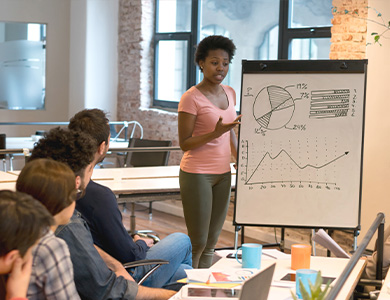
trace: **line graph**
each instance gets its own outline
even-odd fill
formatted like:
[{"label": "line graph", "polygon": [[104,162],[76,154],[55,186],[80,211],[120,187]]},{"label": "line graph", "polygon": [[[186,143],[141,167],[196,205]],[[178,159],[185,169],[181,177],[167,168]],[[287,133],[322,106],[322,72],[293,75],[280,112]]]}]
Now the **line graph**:
[{"label": "line graph", "polygon": [[[308,162],[303,163],[296,160],[289,152],[282,148],[276,155],[272,155],[269,151],[262,155],[260,159],[257,163],[250,163],[248,141],[246,141],[246,152],[243,156],[246,160],[245,178],[242,178],[245,185],[252,185],[270,183],[293,182],[311,182],[336,185],[336,182],[331,182],[331,176],[329,176],[333,171],[328,168],[344,158],[349,154],[349,151],[345,151],[338,155],[328,159],[325,161],[316,163]],[[319,181],[317,178],[328,179],[328,181]]]}]

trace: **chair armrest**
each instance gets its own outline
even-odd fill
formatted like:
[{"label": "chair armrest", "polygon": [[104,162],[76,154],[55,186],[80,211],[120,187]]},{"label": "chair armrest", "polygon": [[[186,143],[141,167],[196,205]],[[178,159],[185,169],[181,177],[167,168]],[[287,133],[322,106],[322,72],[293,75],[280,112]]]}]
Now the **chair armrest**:
[{"label": "chair armrest", "polygon": [[149,259],[145,260],[139,260],[123,264],[123,265],[125,269],[135,267],[147,265],[152,265],[157,264],[161,265],[165,264],[169,264],[169,261],[160,259]]},{"label": "chair armrest", "polygon": [[156,270],[162,265],[165,264],[169,264],[169,261],[160,259],[152,259],[148,260],[140,260],[123,264],[123,265],[125,269],[135,267],[149,265],[156,265],[150,269],[150,270],[146,272],[143,277],[138,283],[138,285],[140,285]]}]

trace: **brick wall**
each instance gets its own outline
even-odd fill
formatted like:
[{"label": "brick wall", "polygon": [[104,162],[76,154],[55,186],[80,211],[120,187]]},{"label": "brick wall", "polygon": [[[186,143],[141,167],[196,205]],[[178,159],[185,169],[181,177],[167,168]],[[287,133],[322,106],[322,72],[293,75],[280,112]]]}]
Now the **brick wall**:
[{"label": "brick wall", "polygon": [[[368,14],[367,10],[368,0],[333,0],[333,7],[337,8],[337,12],[333,12],[332,27],[331,31],[332,35],[331,40],[330,59],[364,59],[366,55],[366,42],[367,24],[366,19]],[[346,15],[345,10],[349,11]]]},{"label": "brick wall", "polygon": [[[150,108],[153,100],[153,56],[154,0],[119,0],[118,57],[119,70],[118,79],[118,120],[138,120],[144,127],[144,138],[157,139],[168,139],[173,141],[173,145],[178,145],[177,118],[177,113]],[[366,38],[367,26],[366,21],[368,0],[333,0],[333,5],[337,10],[332,21],[332,31],[330,59],[363,59],[366,55]],[[179,164],[182,155],[182,151],[173,151],[170,157],[169,164]],[[357,11],[359,15],[355,17],[344,13],[345,9],[351,12]]]},{"label": "brick wall", "polygon": [[[174,146],[178,145],[177,121],[177,113],[164,111],[156,109],[150,109],[153,99],[153,69],[154,53],[153,49],[154,7],[154,0],[119,0],[118,57],[119,70],[118,79],[118,120],[136,120],[142,124],[144,131],[144,138],[164,140],[172,140]],[[169,165],[179,164],[182,155],[182,151],[173,151],[170,156]]]}]

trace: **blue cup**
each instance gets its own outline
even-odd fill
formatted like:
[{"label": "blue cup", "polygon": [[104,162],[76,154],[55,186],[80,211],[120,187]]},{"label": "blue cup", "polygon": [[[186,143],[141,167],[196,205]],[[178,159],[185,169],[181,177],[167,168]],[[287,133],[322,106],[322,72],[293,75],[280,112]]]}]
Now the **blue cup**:
[{"label": "blue cup", "polygon": [[[260,244],[250,243],[246,243],[241,245],[241,247],[237,249],[235,256],[237,261],[241,264],[243,268],[251,268],[260,269],[261,265],[262,245]],[[242,249],[242,262],[237,256],[238,250]]]},{"label": "blue cup", "polygon": [[299,299],[302,299],[302,294],[300,290],[300,286],[299,282],[303,282],[302,283],[309,296],[311,296],[311,293],[309,283],[313,286],[315,283],[317,277],[318,271],[310,269],[300,269],[296,271],[296,294]]}]

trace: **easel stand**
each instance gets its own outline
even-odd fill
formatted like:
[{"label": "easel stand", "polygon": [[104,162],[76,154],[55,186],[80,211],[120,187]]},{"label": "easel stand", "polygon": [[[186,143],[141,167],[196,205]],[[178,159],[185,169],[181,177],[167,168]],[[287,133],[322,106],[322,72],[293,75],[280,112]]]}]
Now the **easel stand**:
[{"label": "easel stand", "polygon": [[[242,245],[245,241],[245,226],[241,225],[235,225],[235,233],[234,250],[237,250],[239,246],[238,245],[238,238],[239,232],[241,229],[241,235],[240,244]],[[281,239],[279,243],[277,243],[263,244],[263,247],[279,247],[282,252],[284,252],[285,248],[285,227],[281,227]],[[357,238],[360,232],[359,229],[355,228],[357,229],[353,229],[354,238],[353,243],[353,250],[351,251],[355,252],[357,248]],[[335,228],[329,229],[323,228],[323,229],[328,231],[329,236],[332,236],[334,230],[338,230],[345,231],[350,229],[333,229]],[[311,240],[312,246],[312,255],[316,256],[316,244],[315,242]],[[331,256],[331,252],[327,249],[327,256],[329,257]],[[312,229],[312,236],[316,235],[315,234],[315,229]]]}]

